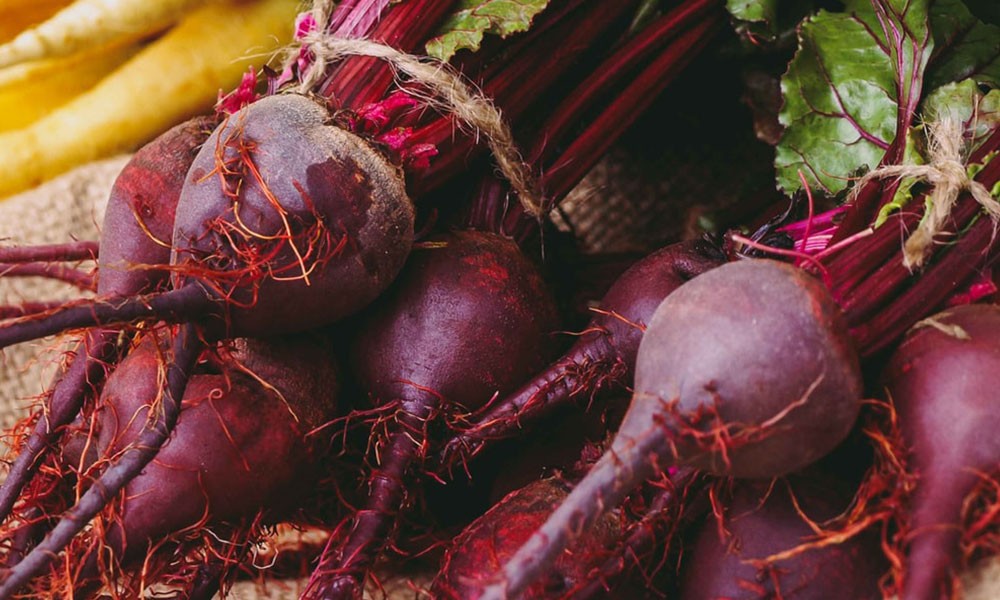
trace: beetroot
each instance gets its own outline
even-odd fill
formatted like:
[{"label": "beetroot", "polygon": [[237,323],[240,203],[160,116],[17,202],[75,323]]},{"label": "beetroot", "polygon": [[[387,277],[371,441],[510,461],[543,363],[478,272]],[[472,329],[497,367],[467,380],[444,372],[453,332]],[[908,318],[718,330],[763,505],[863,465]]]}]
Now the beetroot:
[{"label": "beetroot", "polygon": [[483,597],[493,600],[514,597],[537,577],[571,540],[593,522],[602,511],[618,504],[640,482],[674,464],[689,464],[715,473],[746,477],[771,477],[797,470],[826,454],[849,433],[860,408],[861,379],[858,361],[838,311],[822,284],[795,267],[769,260],[744,260],[715,268],[681,286],[658,307],[640,344],[633,400],[611,448],[550,518],[507,564]]},{"label": "beetroot", "polygon": [[[125,487],[125,500],[115,507],[122,519],[117,523],[127,535],[123,545],[128,550],[125,557],[133,557],[153,541],[207,519],[213,521],[251,518],[264,506],[273,513],[296,507],[315,485],[321,440],[310,442],[305,435],[336,416],[338,379],[330,348],[309,339],[256,341],[240,338],[232,358],[225,362],[221,374],[195,374],[185,393],[177,429],[149,466]],[[156,372],[161,360],[151,343],[137,349],[109,379],[103,392],[97,448],[103,457],[115,456],[138,437],[156,389]]]},{"label": "beetroot", "polygon": [[722,263],[724,256],[705,241],[693,241],[674,244],[653,253],[636,263],[617,279],[603,299],[592,320],[566,354],[512,394],[491,405],[484,414],[478,415],[474,425],[451,440],[445,447],[443,463],[447,466],[458,458],[475,455],[492,441],[517,436],[522,429],[578,397],[594,393],[603,388],[623,385],[633,379],[636,356],[644,329],[660,303],[682,283]]},{"label": "beetroot", "polygon": [[100,247],[98,295],[104,298],[148,293],[165,287],[169,272],[164,269],[168,261],[176,211],[185,176],[197,153],[215,127],[215,118],[197,117],[173,128],[139,150],[123,169],[112,188],[104,217]]},{"label": "beetroot", "polygon": [[[73,582],[78,591],[99,583],[92,579],[120,574],[122,581],[107,583],[127,586],[135,568],[141,564],[146,582],[168,573],[174,581],[186,578],[196,579],[197,565],[185,565],[184,556],[206,540],[198,532],[207,527],[221,536],[229,529],[251,531],[290,513],[314,490],[326,444],[321,437],[306,435],[336,415],[339,381],[329,345],[320,338],[302,337],[279,340],[236,340],[231,349],[222,348],[220,359],[201,366],[186,388],[182,413],[174,433],[141,474],[127,484],[120,499],[99,517],[92,531],[101,538],[76,546],[87,549],[87,559]],[[89,474],[139,440],[157,391],[164,347],[153,342],[156,335],[148,335],[107,380],[96,416],[96,439],[89,440],[96,453],[82,462],[85,488]],[[53,576],[77,571],[72,562],[69,570],[56,569]]]},{"label": "beetroot", "polygon": [[328,123],[330,116],[324,108],[303,96],[285,95],[264,98],[233,115],[211,136],[192,164],[180,200],[173,232],[173,261],[180,273],[179,282],[199,282],[223,298],[232,333],[251,332],[257,334],[302,330],[327,324],[359,310],[386,288],[404,264],[413,235],[413,207],[405,193],[401,172],[361,138]]},{"label": "beetroot", "polygon": [[[1000,421],[995,400],[1000,363],[1000,308],[990,305],[966,305],[945,311],[916,324],[894,353],[885,372],[886,390],[895,407],[902,436],[909,455],[905,462],[917,482],[904,524],[906,558],[903,566],[901,600],[922,600],[950,595],[957,571],[976,552],[977,542],[963,527],[963,518],[974,504],[973,490],[984,478],[995,486],[1000,468]],[[991,516],[978,525],[984,530],[998,526],[995,509]]]},{"label": "beetroot", "polygon": [[[173,228],[174,214],[185,175],[198,149],[211,132],[212,119],[196,118],[169,130],[139,150],[125,166],[113,185],[104,217],[97,293],[98,297],[108,300],[152,292],[167,283],[167,271],[151,270],[143,266],[166,264],[169,258],[169,242]],[[13,463],[0,489],[0,521],[8,515],[19,493],[38,465],[43,453],[60,429],[70,422],[79,411],[89,389],[100,384],[106,372],[105,363],[115,363],[119,352],[115,341],[119,332],[112,329],[98,329],[87,333],[76,349],[76,355],[53,385],[44,418],[39,418],[36,427]]]},{"label": "beetroot", "polygon": [[557,326],[554,303],[538,273],[513,242],[493,233],[459,232],[429,238],[426,248],[414,254],[397,283],[363,320],[352,348],[353,369],[363,388],[377,404],[393,408],[385,437],[375,441],[377,464],[370,476],[367,504],[357,512],[346,540],[332,539],[310,585],[309,598],[347,598],[359,596],[367,571],[391,539],[397,513],[413,499],[407,492],[433,440],[428,435],[441,413],[447,414],[484,405],[494,394],[507,392],[546,361],[552,332]]},{"label": "beetroot", "polygon": [[[751,600],[769,598],[792,600],[833,600],[839,598],[878,600],[883,598],[879,583],[888,570],[888,562],[882,552],[878,531],[869,529],[844,541],[813,547],[807,546],[822,539],[813,528],[813,524],[834,518],[847,508],[852,496],[852,486],[828,476],[812,473],[771,481],[737,481],[719,500],[725,510],[720,522],[710,516],[694,534],[694,542],[683,556],[678,599],[683,600]],[[763,560],[782,553],[791,555],[778,560]]]}]

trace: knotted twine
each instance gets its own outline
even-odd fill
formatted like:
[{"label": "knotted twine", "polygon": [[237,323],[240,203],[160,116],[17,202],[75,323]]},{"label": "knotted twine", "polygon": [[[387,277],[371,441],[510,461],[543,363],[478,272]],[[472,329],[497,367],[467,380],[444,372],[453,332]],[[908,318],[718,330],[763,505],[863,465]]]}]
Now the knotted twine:
[{"label": "knotted twine", "polygon": [[992,219],[995,227],[1000,217],[1000,202],[993,198],[985,186],[971,178],[961,156],[964,137],[964,128],[961,120],[951,117],[945,117],[926,125],[927,131],[929,163],[924,165],[895,165],[879,167],[863,176],[854,188],[854,197],[870,182],[879,179],[894,178],[898,181],[906,177],[931,184],[930,203],[916,230],[905,240],[903,250],[903,265],[912,271],[922,266],[936,236],[941,233],[950,214],[961,193],[967,191]]},{"label": "knotted twine", "polygon": [[[526,213],[535,218],[541,218],[543,205],[540,185],[519,151],[510,129],[496,106],[479,90],[448,64],[431,57],[408,54],[384,44],[365,39],[336,37],[319,26],[301,36],[299,43],[311,51],[312,64],[300,75],[300,83],[296,91],[305,94],[310,93],[326,75],[326,65],[349,56],[362,56],[376,58],[388,62],[398,82],[401,74],[429,91],[430,95],[410,89],[409,93],[416,96],[433,108],[456,119],[459,125],[469,129],[478,141],[480,136],[485,138],[500,171],[516,193]],[[316,23],[328,23],[333,4],[326,0],[317,0],[312,7],[312,16]]]}]

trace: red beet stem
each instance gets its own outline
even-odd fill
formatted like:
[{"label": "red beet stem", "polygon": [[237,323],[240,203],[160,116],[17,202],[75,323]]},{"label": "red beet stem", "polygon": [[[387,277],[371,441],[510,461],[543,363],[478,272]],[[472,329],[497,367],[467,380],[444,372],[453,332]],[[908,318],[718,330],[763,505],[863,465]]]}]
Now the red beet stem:
[{"label": "red beet stem", "polygon": [[[428,0],[412,0],[391,7],[373,29],[369,38],[408,53],[414,52],[440,25],[444,17],[450,13],[454,1]],[[385,95],[393,80],[393,72],[387,64],[376,59],[364,57],[350,57],[335,67],[321,91],[322,96],[333,100],[341,106],[357,108],[379,100]]]},{"label": "red beet stem", "polygon": [[47,262],[72,262],[86,260],[96,260],[98,256],[99,244],[93,241],[77,241],[65,243],[27,246],[6,247],[0,248],[0,263]]},{"label": "red beet stem", "polygon": [[616,88],[636,66],[653,55],[714,8],[719,8],[714,0],[694,0],[675,9],[646,26],[640,33],[627,41],[595,70],[552,112],[552,117],[547,120],[529,156],[532,163],[551,160],[552,148],[558,144],[583,113],[604,94]]},{"label": "red beet stem", "polygon": [[0,348],[80,328],[132,322],[137,320],[155,318],[170,322],[180,322],[204,316],[212,308],[214,301],[209,293],[199,285],[193,284],[172,291],[129,298],[89,302],[67,306],[54,313],[46,315],[29,316],[0,327]]},{"label": "red beet stem", "polygon": [[[996,243],[995,226],[987,216],[981,213],[971,196],[964,194],[955,211],[957,231],[965,228],[973,218],[979,218],[959,238],[952,246],[943,248],[940,253],[919,277],[915,277],[911,286],[894,296],[890,303],[866,320],[852,318],[852,312],[846,312],[847,320],[858,323],[851,331],[863,356],[872,355],[888,347],[902,336],[911,325],[934,312],[968,280],[995,260],[1000,249]],[[1000,161],[993,160],[977,175],[977,180],[989,187],[1000,178]],[[902,263],[901,250],[892,259],[893,263]],[[1000,143],[1000,137],[995,135],[990,139]]]},{"label": "red beet stem", "polygon": [[131,447],[122,452],[117,461],[104,472],[83,495],[74,507],[67,511],[46,538],[16,565],[7,571],[0,588],[0,599],[8,599],[43,570],[96,515],[154,458],[173,430],[180,411],[180,402],[192,370],[205,345],[199,340],[196,325],[186,324],[181,326],[173,343],[171,360],[166,366],[166,388],[161,400],[160,412],[153,423],[148,424]]},{"label": "red beet stem", "polygon": [[[650,25],[616,51],[558,104],[536,134],[528,155],[530,164],[545,172],[542,187],[551,206],[558,204],[620,136],[631,125],[709,40],[720,14],[706,15],[716,4],[710,0],[697,0],[667,14]],[[469,222],[470,226],[505,233],[521,241],[529,238],[537,226],[537,219],[525,215],[519,206],[511,206],[508,210],[505,190],[485,187],[474,202]],[[581,134],[567,140],[568,133],[598,101],[613,91],[616,97]],[[639,64],[649,59],[651,54],[657,57],[636,76],[632,74]],[[496,224],[498,214],[503,214],[503,224]],[[698,26],[691,27],[700,19],[704,21]],[[575,168],[560,167],[572,164]],[[622,90],[623,81],[628,83]]]},{"label": "red beet stem", "polygon": [[105,363],[115,361],[117,353],[117,332],[101,329],[89,332],[77,346],[76,353],[65,372],[58,375],[50,397],[47,401],[47,409],[39,416],[35,427],[11,466],[6,478],[0,487],[0,522],[6,519],[24,486],[38,467],[45,452],[49,449],[62,428],[70,423],[79,411],[87,394],[86,390],[100,384],[105,376]]},{"label": "red beet stem", "polygon": [[29,262],[27,263],[0,263],[0,277],[39,277],[52,279],[64,282],[86,291],[96,291],[96,278],[93,273],[58,264],[42,262]]},{"label": "red beet stem", "polygon": [[[538,102],[555,83],[577,65],[582,54],[616,26],[623,26],[628,9],[635,4],[632,0],[618,2],[601,2],[593,6],[586,6],[568,15],[547,35],[538,37],[516,54],[506,58],[501,67],[486,73],[482,85],[483,92],[502,110],[504,118],[510,123],[516,124],[532,106],[538,107]],[[451,118],[441,117],[413,131],[412,143],[424,143],[434,145],[441,152],[411,185],[415,196],[420,196],[438,187],[466,169],[467,162],[485,147],[469,136],[455,136],[456,125]]]},{"label": "red beet stem", "polygon": [[571,146],[561,153],[561,158],[548,167],[543,182],[543,187],[552,197],[563,197],[586,174],[613,143],[655,99],[658,95],[676,76],[714,37],[723,28],[723,21],[716,15],[684,33],[625,89],[601,115]]}]

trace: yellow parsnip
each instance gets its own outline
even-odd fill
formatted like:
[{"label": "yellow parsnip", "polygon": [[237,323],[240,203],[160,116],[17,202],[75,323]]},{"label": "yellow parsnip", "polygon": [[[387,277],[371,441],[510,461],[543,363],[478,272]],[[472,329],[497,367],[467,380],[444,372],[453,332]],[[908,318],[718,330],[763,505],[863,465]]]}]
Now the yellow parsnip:
[{"label": "yellow parsnip", "polygon": [[92,87],[104,77],[125,62],[140,49],[140,45],[115,43],[65,57],[35,61],[0,69],[0,132],[24,127],[71,100],[76,96]]},{"label": "yellow parsnip", "polygon": [[104,44],[116,40],[132,40],[163,30],[182,16],[194,6],[204,4],[206,0],[77,0],[44,22],[22,32],[10,41],[0,46],[0,68],[31,60],[70,55],[86,48]]},{"label": "yellow parsnip", "polygon": [[0,0],[0,43],[8,41],[26,29],[47,19],[64,7],[69,4],[71,0]]},{"label": "yellow parsnip", "polygon": [[33,186],[76,165],[137,147],[183,119],[210,109],[220,91],[234,88],[251,64],[262,65],[267,54],[290,40],[296,15],[300,8],[298,0],[261,0],[245,2],[232,1],[209,4],[192,13],[161,38],[148,46],[93,88],[27,128],[0,134],[0,196],[4,196]]}]

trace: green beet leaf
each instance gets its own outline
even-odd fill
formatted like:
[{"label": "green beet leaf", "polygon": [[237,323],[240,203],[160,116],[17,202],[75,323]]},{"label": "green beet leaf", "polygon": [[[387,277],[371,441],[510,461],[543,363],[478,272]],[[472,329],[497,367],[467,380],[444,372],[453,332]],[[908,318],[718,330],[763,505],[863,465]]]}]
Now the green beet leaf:
[{"label": "green beet leaf", "polygon": [[931,7],[930,21],[935,43],[935,49],[927,76],[928,89],[933,89],[949,83],[970,79],[990,87],[1000,87],[1000,26],[982,23],[961,0],[937,0]]},{"label": "green beet leaf", "polygon": [[425,47],[428,55],[447,61],[458,51],[463,49],[478,50],[485,34],[489,33],[503,37],[528,30],[534,17],[547,7],[549,0],[462,0],[456,5],[457,10],[443,24],[437,35],[427,42]]},{"label": "green beet leaf", "polygon": [[789,194],[801,189],[798,173],[802,172],[811,186],[832,195],[842,191],[859,171],[874,168],[884,159],[892,163],[901,161],[906,138],[897,140],[897,128],[908,128],[914,117],[921,94],[924,70],[934,45],[929,26],[927,0],[852,0],[843,14],[823,11],[805,20],[799,28],[799,48],[782,80],[782,92],[786,103],[778,116],[785,132],[776,150],[776,170],[778,186]]}]

